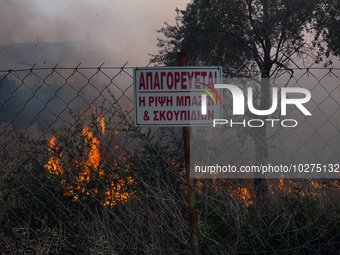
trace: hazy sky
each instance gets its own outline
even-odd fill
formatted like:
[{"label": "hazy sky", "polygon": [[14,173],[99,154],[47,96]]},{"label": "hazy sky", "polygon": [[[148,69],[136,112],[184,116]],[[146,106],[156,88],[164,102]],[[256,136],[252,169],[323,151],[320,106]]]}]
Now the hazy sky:
[{"label": "hazy sky", "polygon": [[[105,66],[113,66],[118,65],[123,62],[129,61],[129,66],[144,66],[148,64],[149,58],[148,53],[158,53],[156,45],[158,35],[155,31],[162,27],[165,21],[174,24],[176,15],[175,8],[184,9],[190,0],[86,0],[1,0],[0,18],[1,24],[0,31],[11,31],[12,41],[16,43],[27,42],[35,42],[39,39],[43,42],[66,41],[86,41],[86,33],[91,33],[92,39],[96,45],[91,53],[100,56],[104,56],[102,62],[106,62]],[[93,63],[94,66],[102,63]]]}]

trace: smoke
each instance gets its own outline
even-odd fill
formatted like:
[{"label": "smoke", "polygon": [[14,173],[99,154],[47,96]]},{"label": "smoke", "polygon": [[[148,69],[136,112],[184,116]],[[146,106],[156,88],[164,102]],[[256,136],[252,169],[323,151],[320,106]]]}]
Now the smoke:
[{"label": "smoke", "polygon": [[2,26],[2,30],[6,30],[11,31],[14,41],[19,42],[32,42],[36,41],[38,37],[44,36],[48,40],[53,38],[56,41],[71,37],[71,32],[74,28],[71,23],[64,19],[55,17],[48,16],[48,13],[41,11],[34,3],[34,1],[17,1],[5,0],[2,4],[0,12],[1,15],[0,20],[4,26]]},{"label": "smoke", "polygon": [[[76,67],[81,63],[80,67],[98,67],[105,61],[104,67],[121,67],[129,60],[129,66],[146,66],[149,62],[149,54],[157,53],[157,29],[161,28],[164,22],[173,23],[176,14],[175,7],[183,9],[189,1],[177,0],[173,1],[161,0],[149,0],[141,1],[137,0],[121,1],[104,0],[100,1],[92,0],[61,0],[57,1],[37,0],[4,0],[1,2],[0,17],[1,26],[0,33],[0,70],[7,70],[28,69],[34,66],[50,68],[59,63],[58,67]],[[17,78],[15,74],[4,78],[5,72],[0,73],[0,123],[10,124],[12,131],[22,131],[32,126],[41,131],[61,117],[66,117],[68,113],[65,109],[70,108],[78,113],[88,108],[94,98],[101,100],[97,87],[109,83],[104,76],[90,80],[94,84],[83,87],[88,82],[79,75],[67,80],[67,85],[63,78],[55,75],[47,80],[42,79],[50,76],[40,71],[33,75],[21,74]],[[123,91],[133,82],[129,76],[115,78],[115,82]],[[131,109],[132,105],[129,100],[125,100],[123,107]],[[122,97],[120,90],[109,87],[118,97]],[[132,88],[125,95],[132,99]],[[76,91],[82,91],[78,96]],[[64,73],[65,77],[69,75]]]},{"label": "smoke", "polygon": [[[156,30],[162,27],[165,21],[173,23],[176,7],[183,9],[188,2],[180,0],[172,1],[149,0],[143,1],[132,0],[128,1],[115,1],[105,0],[101,1],[85,0],[70,1],[66,0],[55,1],[37,0],[28,1],[22,0],[3,0],[0,12],[1,31],[11,31],[12,42],[18,44],[32,42],[43,43],[79,41],[84,43],[83,48],[77,51],[61,64],[76,65],[80,63],[89,66],[97,66],[105,62],[107,66],[119,66],[128,61],[134,66],[146,66],[149,61],[149,53],[157,53],[157,34]],[[48,51],[37,53],[35,57],[31,57],[30,63],[34,63],[54,65],[53,60],[58,61],[58,54],[51,45]],[[14,54],[15,61],[12,65],[22,62],[20,54]],[[91,38],[91,46],[88,39],[87,33]],[[7,65],[7,69],[12,68]]]}]

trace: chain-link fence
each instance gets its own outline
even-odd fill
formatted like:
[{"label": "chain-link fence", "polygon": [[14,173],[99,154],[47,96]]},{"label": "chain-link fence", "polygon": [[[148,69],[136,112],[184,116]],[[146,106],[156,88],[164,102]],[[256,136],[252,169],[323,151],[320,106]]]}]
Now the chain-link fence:
[{"label": "chain-link fence", "polygon": [[[62,68],[57,66],[53,68],[35,68],[0,72],[0,227],[0,251],[5,254],[187,254],[191,252],[189,219],[184,164],[182,128],[139,128],[134,126],[133,115],[133,85],[132,68],[125,67],[115,68]],[[338,254],[340,247],[340,193],[340,183],[335,179],[268,179],[267,204],[260,209],[255,205],[251,179],[196,179],[196,189],[199,243],[199,253],[207,254]],[[268,145],[270,157],[279,158],[278,154],[283,153],[285,161],[296,156],[292,162],[315,163],[308,160],[314,159],[324,164],[339,164],[339,99],[340,69],[305,69],[295,71],[294,75],[284,73],[275,79],[289,79],[296,86],[306,87],[314,94],[310,106],[314,114],[318,115],[317,122],[303,121],[304,132],[292,128],[288,134],[278,128],[268,135],[277,142]],[[238,129],[230,129],[225,135],[230,143],[227,157],[232,162],[244,158],[253,160],[254,149],[243,130],[241,135],[237,135]]]}]

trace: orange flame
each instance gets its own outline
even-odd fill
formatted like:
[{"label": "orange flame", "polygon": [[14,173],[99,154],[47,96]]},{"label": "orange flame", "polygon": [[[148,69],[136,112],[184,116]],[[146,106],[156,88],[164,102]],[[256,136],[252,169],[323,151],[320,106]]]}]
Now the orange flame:
[{"label": "orange flame", "polygon": [[93,135],[93,133],[88,129],[90,128],[85,127],[82,132],[85,138],[85,142],[86,144],[90,144],[90,150],[88,153],[88,160],[84,163],[86,171],[89,175],[90,169],[97,169],[99,169],[98,168],[100,164],[100,153],[99,149],[100,143],[99,139]]},{"label": "orange flame", "polygon": [[[51,173],[57,175],[61,175],[63,174],[63,170],[62,170],[60,158],[61,158],[62,154],[60,152],[60,155],[58,157],[54,156],[51,157],[48,162],[45,166],[50,172]],[[54,137],[53,136],[49,143],[49,151],[52,155],[55,154],[55,150],[57,150],[57,139]]]},{"label": "orange flame", "polygon": [[[114,170],[118,168],[117,162],[110,167],[112,171],[105,174],[102,166],[100,148],[100,141],[87,126],[82,129],[82,134],[85,139],[85,144],[83,144],[85,151],[85,158],[82,163],[75,159],[74,164],[77,168],[81,167],[80,173],[76,176],[72,175],[73,179],[72,181],[64,179],[61,182],[68,191],[63,195],[73,196],[73,201],[77,201],[81,194],[83,198],[95,197],[100,200],[101,203],[106,206],[113,207],[118,204],[123,204],[132,198],[132,193],[128,191],[127,187],[130,185],[134,185],[134,181],[130,176],[124,179],[117,174],[114,174]],[[62,153],[57,154],[59,148],[56,137],[52,137],[49,144],[49,153],[52,155],[45,166],[50,173],[56,175],[62,175],[66,172],[63,168],[61,162]],[[90,183],[94,179],[106,185],[105,189],[101,191],[97,188],[86,188],[86,184]],[[96,115],[99,124],[102,132],[104,134],[105,126],[104,118],[100,115]],[[97,178],[92,176],[97,173]],[[118,149],[117,145],[114,149]],[[107,180],[115,180],[110,182]],[[129,173],[126,168],[126,173]]]},{"label": "orange flame", "polygon": [[[269,179],[268,184],[269,188],[268,195],[274,198],[285,196],[295,196],[304,198],[305,197],[322,200],[328,191],[338,191],[340,188],[340,184],[337,180],[327,183],[322,183],[316,180],[306,179],[284,179],[283,175],[281,179]],[[199,194],[202,192],[212,191],[218,194],[227,194],[230,199],[240,205],[248,207],[254,204],[254,198],[251,185],[252,185],[252,181],[242,180],[242,186],[238,186],[238,180],[222,179],[198,179],[196,182],[196,186]]]}]

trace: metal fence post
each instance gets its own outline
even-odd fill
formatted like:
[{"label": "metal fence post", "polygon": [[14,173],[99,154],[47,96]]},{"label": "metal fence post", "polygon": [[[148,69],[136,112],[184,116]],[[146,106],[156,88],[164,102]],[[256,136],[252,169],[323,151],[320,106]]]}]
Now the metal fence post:
[{"label": "metal fence post", "polygon": [[[185,155],[185,165],[187,185],[188,205],[189,214],[190,236],[191,254],[198,255],[199,251],[198,246],[199,242],[198,237],[198,222],[196,202],[195,189],[195,179],[190,177],[190,143],[191,127],[187,126],[183,128],[184,151]],[[178,66],[187,66],[188,64],[187,56],[186,52],[178,52]]]}]

